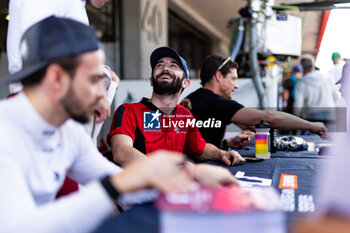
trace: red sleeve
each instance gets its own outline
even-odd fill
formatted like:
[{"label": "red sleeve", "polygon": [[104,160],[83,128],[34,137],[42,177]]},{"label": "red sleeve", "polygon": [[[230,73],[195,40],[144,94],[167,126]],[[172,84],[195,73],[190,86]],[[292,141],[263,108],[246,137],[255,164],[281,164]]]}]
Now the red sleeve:
[{"label": "red sleeve", "polygon": [[119,106],[117,110],[115,111],[114,115],[109,134],[107,136],[107,140],[106,140],[109,146],[111,146],[110,141],[110,140],[113,135],[120,134],[124,134],[131,137],[134,142],[135,138],[135,131],[137,126],[136,125],[137,120],[133,111],[129,104],[124,104],[120,106]]},{"label": "red sleeve", "polygon": [[[186,138],[184,150],[187,153],[191,155],[199,155],[203,153],[206,143],[206,142],[201,135],[197,127],[195,126],[189,128],[187,133]],[[190,112],[186,113],[191,115],[191,120],[194,118],[192,114]]]}]

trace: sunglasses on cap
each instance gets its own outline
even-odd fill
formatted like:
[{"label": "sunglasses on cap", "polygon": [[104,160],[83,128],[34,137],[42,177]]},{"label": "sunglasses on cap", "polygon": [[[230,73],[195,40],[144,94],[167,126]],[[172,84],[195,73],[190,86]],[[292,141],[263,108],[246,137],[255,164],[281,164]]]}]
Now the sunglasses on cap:
[{"label": "sunglasses on cap", "polygon": [[226,58],[223,62],[218,68],[216,71],[216,72],[221,70],[229,61],[233,61],[230,56]]}]

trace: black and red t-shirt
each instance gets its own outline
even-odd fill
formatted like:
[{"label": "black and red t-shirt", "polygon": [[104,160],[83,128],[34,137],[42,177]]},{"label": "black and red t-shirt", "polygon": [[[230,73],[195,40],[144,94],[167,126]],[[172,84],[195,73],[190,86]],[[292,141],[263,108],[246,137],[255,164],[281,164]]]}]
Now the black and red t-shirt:
[{"label": "black and red t-shirt", "polygon": [[172,115],[168,115],[163,113],[147,99],[143,98],[141,102],[129,104],[123,104],[115,111],[113,120],[110,131],[107,137],[107,141],[110,146],[110,140],[113,135],[120,134],[124,134],[131,137],[133,141],[133,146],[141,152],[146,154],[156,150],[163,149],[180,152],[184,152],[190,155],[200,155],[203,151],[206,143],[196,126],[194,117],[189,110],[180,105],[177,105]]}]

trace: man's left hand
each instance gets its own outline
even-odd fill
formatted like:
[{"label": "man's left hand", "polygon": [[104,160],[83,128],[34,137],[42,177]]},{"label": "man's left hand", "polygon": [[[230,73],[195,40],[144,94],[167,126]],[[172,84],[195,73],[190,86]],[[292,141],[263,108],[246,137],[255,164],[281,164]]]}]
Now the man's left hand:
[{"label": "man's left hand", "polygon": [[221,158],[221,159],[225,164],[229,166],[232,165],[236,165],[245,163],[245,159],[237,152],[233,150],[229,150],[231,151],[222,151]]}]

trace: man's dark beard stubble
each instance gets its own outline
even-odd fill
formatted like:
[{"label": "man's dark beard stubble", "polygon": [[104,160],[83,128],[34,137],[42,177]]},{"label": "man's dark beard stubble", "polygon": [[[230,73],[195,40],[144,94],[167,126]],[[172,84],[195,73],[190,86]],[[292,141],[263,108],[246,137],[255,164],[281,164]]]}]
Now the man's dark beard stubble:
[{"label": "man's dark beard stubble", "polygon": [[81,109],[81,104],[77,99],[72,87],[71,85],[70,87],[67,94],[60,101],[63,107],[70,117],[71,118],[76,121],[80,123],[86,123],[90,121],[90,116],[88,112],[82,111],[80,112],[82,113],[77,113],[76,109],[82,110]]},{"label": "man's dark beard stubble", "polygon": [[[153,90],[155,93],[162,95],[172,95],[177,93],[180,91],[182,84],[183,79],[184,81],[185,76],[182,76],[184,77],[178,79],[173,75],[168,72],[165,71],[158,75],[156,77],[152,76]],[[172,78],[172,81],[170,82],[166,82],[168,81],[162,82],[164,81],[160,80],[161,76],[166,74]]]}]

